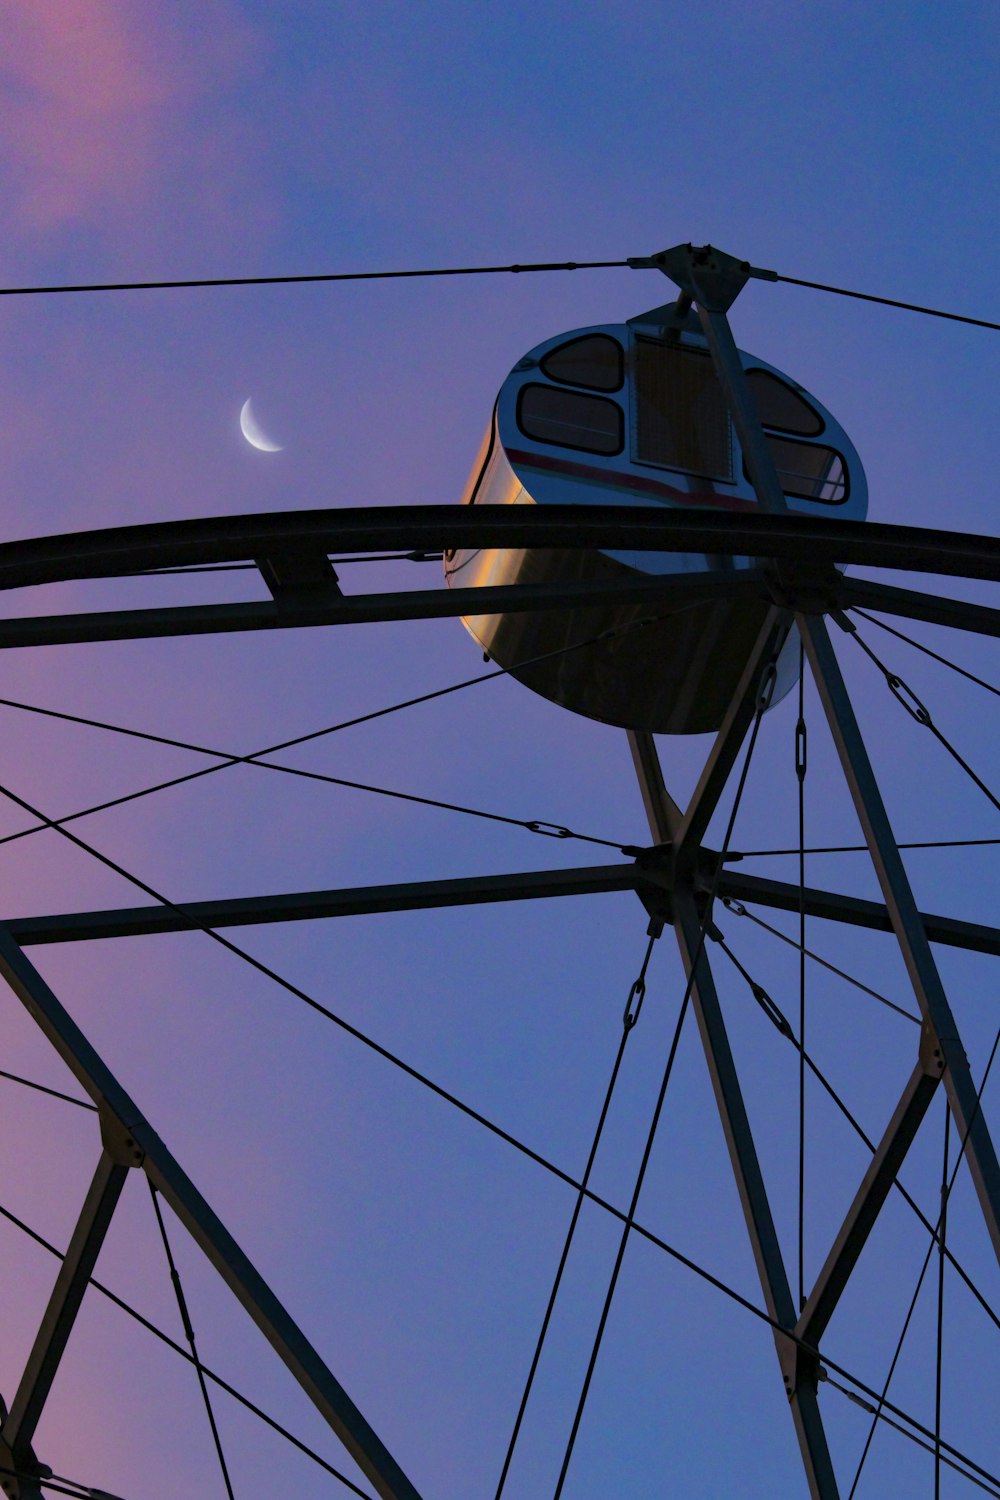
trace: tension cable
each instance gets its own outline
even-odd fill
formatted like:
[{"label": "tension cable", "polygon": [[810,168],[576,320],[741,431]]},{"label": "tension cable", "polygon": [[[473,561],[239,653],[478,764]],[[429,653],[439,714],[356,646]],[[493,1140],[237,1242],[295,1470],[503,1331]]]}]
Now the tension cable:
[{"label": "tension cable", "polygon": [[631,986],[622,1017],[622,1031],[614,1063],[564,1242],[504,1460],[495,1498],[499,1500],[503,1492],[536,1373],[584,1202],[629,1037],[639,1018],[646,990],[646,975],[654,944],[662,929],[655,921],[650,924],[649,939],[638,976]]},{"label": "tension cable", "polygon": [[182,1324],[196,1372],[228,1500],[235,1500],[231,1481],[202,1364],[197,1350],[196,1339],[180,1277],[176,1267],[155,1185],[147,1178],[156,1219],[165,1254]]},{"label": "tension cable", "polygon": [[838,621],[846,632],[872,661],[882,674],[892,694],[915,722],[929,729],[942,746],[984,794],[996,809],[1000,812],[1000,801],[935,724],[929,711],[916,694],[903,679],[891,671],[863,639],[851,620],[839,614]]}]

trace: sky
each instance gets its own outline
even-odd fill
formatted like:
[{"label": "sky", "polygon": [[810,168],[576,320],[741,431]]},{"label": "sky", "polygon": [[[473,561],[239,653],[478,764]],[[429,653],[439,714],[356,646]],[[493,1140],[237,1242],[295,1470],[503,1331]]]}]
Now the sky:
[{"label": "sky", "polygon": [[[995,319],[997,9],[968,0],[935,11],[898,3],[506,3],[303,0],[0,0],[0,286],[360,271],[642,256],[682,241],[709,242],[780,273]],[[199,933],[32,949],[42,973],[277,1292],[427,1500],[493,1497],[574,1199],[570,1190]],[[673,296],[658,272],[607,271],[0,299],[2,540],[184,517],[361,505],[457,503],[503,378],[526,350],[561,331],[630,317]],[[582,1171],[646,940],[643,908],[625,894],[244,929],[247,950],[574,1176]],[[661,1252],[630,1240],[564,1491],[567,1500],[800,1496],[806,1488],[767,1327]],[[482,655],[455,619],[7,651],[1,696],[241,754],[475,675]],[[559,867],[619,856],[502,824],[242,766],[78,822],[79,835],[175,901]],[[842,422],[866,464],[871,519],[991,534],[996,334],[797,288],[752,282],[730,313],[736,341],[813,392]],[[498,679],[286,753],[287,764],[633,844],[648,837],[625,737]],[[131,1500],[225,1495],[192,1368],[90,1290],[37,1435],[38,1455],[58,1473]],[[640,1203],[641,1221],[759,1307],[759,1289],[696,1029],[688,1018]],[[205,756],[0,707],[0,785],[55,817],[209,763]],[[516,1500],[552,1496],[618,1243],[615,1223],[586,1206],[504,1494]],[[897,703],[863,653],[834,633],[898,837],[954,840],[997,835],[995,808]],[[60,1247],[67,1243],[100,1149],[92,1116],[0,1078],[0,1205]],[[807,991],[811,1051],[871,1136],[879,1136],[914,1063],[916,1027],[814,965]],[[350,1460],[170,1214],[167,1223],[204,1361],[328,1460],[356,1478]],[[712,953],[786,1258],[795,1272],[798,1064],[722,955]],[[823,1349],[873,1388],[884,1380],[926,1248],[926,1232],[898,1201],[888,1203]],[[596,1192],[627,1205],[685,984],[669,933],[654,947],[641,1023],[633,1031],[592,1181]],[[946,1278],[942,1434],[996,1474],[996,1329],[952,1273]],[[1,917],[140,904],[136,889],[51,830],[0,845]],[[995,703],[984,690],[863,621],[862,632],[988,784],[998,781]],[[865,1151],[817,1087],[807,1093],[805,1280],[816,1275],[867,1162]],[[96,1274],[174,1338],[183,1337],[146,1184],[131,1174]],[[338,1497],[349,1491],[220,1392],[215,1413],[238,1500],[281,1492]],[[785,849],[796,841],[793,696],[764,719],[732,847]],[[10,1401],[52,1283],[55,1261],[8,1221],[0,1222],[0,1393]],[[263,597],[253,572],[199,579],[59,585],[9,596],[9,614]],[[993,921],[990,849],[913,851],[906,864],[925,909]],[[810,686],[806,829],[811,844],[856,843],[858,827]],[[938,950],[977,1081],[999,1024],[990,959]],[[913,1003],[891,939],[810,921],[812,947],[900,1005]],[[921,1294],[889,1394],[927,1426],[934,1421],[936,1268]],[[798,1008],[797,955],[745,918],[719,913],[726,941],[787,1014]],[[880,1430],[858,1483],[858,1496],[934,1495],[933,1460],[901,1435]],[[79,1094],[13,995],[0,998],[6,1070]],[[989,1302],[998,1306],[997,1265],[963,1174],[950,1203],[949,1242]],[[819,1397],[844,1495],[868,1433],[866,1415],[827,1382]],[[945,1124],[936,1100],[902,1175],[927,1214],[936,1217]],[[346,591],[437,586],[437,563],[342,566]],[[995,644],[903,623],[912,636],[1000,685]],[[809,883],[876,897],[865,855],[811,856]],[[666,781],[679,800],[695,785],[707,739],[659,739]],[[281,453],[252,450],[237,425],[246,398]],[[740,867],[795,880],[795,860],[770,856]],[[0,798],[0,839],[31,821]],[[991,601],[987,586],[943,581],[942,592]],[[941,1496],[977,1493],[945,1469]],[[997,1118],[1000,1084],[990,1080],[983,1108]]]}]

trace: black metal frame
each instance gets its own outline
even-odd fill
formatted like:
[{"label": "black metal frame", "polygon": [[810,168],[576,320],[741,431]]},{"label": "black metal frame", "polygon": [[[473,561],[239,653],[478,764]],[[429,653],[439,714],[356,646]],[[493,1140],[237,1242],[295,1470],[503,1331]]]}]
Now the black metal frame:
[{"label": "black metal frame", "polygon": [[[98,1164],[17,1392],[0,1422],[0,1466],[3,1491],[20,1500],[41,1495],[33,1435],[125,1178],[132,1168],[146,1173],[245,1307],[382,1497],[415,1500],[418,1492],[27,958],[30,945],[634,889],[655,922],[674,924],[762,1287],[812,1497],[833,1500],[839,1494],[817,1399],[818,1345],[939,1082],[943,1080],[995,1249],[1000,1257],[1000,1170],[930,943],[1000,955],[1000,930],[917,911],[827,631],[824,615],[854,605],[1000,635],[1000,610],[841,575],[845,563],[1000,581],[1000,540],[938,531],[789,515],[725,315],[747,276],[740,262],[682,246],[655,259],[696,307],[727,396],[763,513],[753,516],[633,507],[395,507],[228,517],[83,533],[0,545],[0,590],[68,580],[123,577],[147,570],[253,560],[273,597],[260,603],[199,605],[0,620],[0,646],[120,639],[574,607],[599,601],[655,606],[744,588],[772,605],[689,807],[681,810],[666,789],[652,736],[634,731],[628,737],[654,843],[636,858],[602,866],[103,911],[19,918],[0,924],[0,971],[99,1110],[102,1143]],[[923,1019],[917,1063],[804,1308],[796,1313],[704,941],[711,894],[895,932]],[[755,712],[766,666],[795,619],[882,887],[885,904],[741,873],[704,845],[705,835]],[[329,554],[474,547],[603,548],[738,554],[761,560],[752,571],[701,578],[422,591],[346,597],[327,561]]]}]

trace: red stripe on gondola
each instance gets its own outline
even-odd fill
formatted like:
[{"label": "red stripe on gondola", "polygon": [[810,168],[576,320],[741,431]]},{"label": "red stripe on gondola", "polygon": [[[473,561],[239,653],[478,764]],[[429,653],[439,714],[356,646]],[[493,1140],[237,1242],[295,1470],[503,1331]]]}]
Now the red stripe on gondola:
[{"label": "red stripe on gondola", "polygon": [[667,498],[691,507],[720,509],[730,511],[752,511],[758,509],[756,501],[709,491],[687,491],[642,475],[616,470],[609,470],[579,462],[510,448],[506,448],[506,455],[511,462],[525,464],[535,468],[564,474],[570,477],[599,482]]}]

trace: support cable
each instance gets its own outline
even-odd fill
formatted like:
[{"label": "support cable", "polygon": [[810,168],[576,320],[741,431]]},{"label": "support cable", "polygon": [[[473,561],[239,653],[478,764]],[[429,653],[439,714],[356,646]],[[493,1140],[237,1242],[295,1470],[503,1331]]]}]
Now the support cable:
[{"label": "support cable", "polygon": [[720,858],[717,862],[689,970],[667,1059],[626,1218],[564,1455],[553,1499],[560,1500],[583,1415],[601,1345],[651,1154],[687,1012],[698,966],[704,948],[713,903],[721,875],[725,853],[731,841],[763,715],[770,701],[776,678],[775,661],[772,657],[758,690],[756,710],[748,744],[727,825]]},{"label": "support cable", "polygon": [[[0,288],[0,296],[253,286],[406,279],[491,274],[520,274],[610,268],[659,269],[655,257],[642,256],[616,260],[574,261],[380,271],[221,278],[197,278],[85,284],[54,284]],[[1000,330],[1000,323],[787,275],[754,267],[744,261],[744,270],[750,277],[793,285],[992,330]]]},{"label": "support cable", "polygon": [[[941,1462],[995,1500],[1000,1500],[1000,1491],[976,1476],[942,1453]],[[932,1455],[936,1454],[934,1445],[925,1441],[884,1413],[878,1414],[878,1419]],[[844,1395],[856,1405],[870,1415],[877,1415],[877,1408],[856,1393],[832,1378],[827,1374],[825,1378],[827,1384]]]},{"label": "support cable", "polygon": [[994,695],[1000,697],[1000,689],[982,678],[928,647],[907,634],[879,619],[874,615],[858,607],[852,607],[853,612],[872,624],[896,637],[917,650]]},{"label": "support cable", "polygon": [[[968,839],[898,842],[896,847],[901,850],[908,850],[994,846],[1000,844],[1000,837]],[[733,852],[728,857],[731,862],[753,857],[789,856],[798,854],[798,847],[780,849],[761,849]],[[846,846],[834,846],[812,847],[805,850],[807,854],[869,853],[868,845],[863,844]]]},{"label": "support cable", "polygon": [[230,278],[200,278],[64,285],[59,284],[9,287],[0,287],[0,296],[228,287],[232,287],[405,279],[509,273],[518,274],[604,268],[629,268],[629,260],[597,260],[599,261],[539,263],[344,273],[328,273]]},{"label": "support cable", "polygon": [[951,1111],[946,1097],[945,1102],[945,1127],[941,1189],[940,1232],[938,1238],[938,1284],[936,1341],[935,1402],[935,1477],[934,1500],[940,1500],[941,1460],[940,1436],[941,1428],[944,1314],[945,1248],[946,1244],[950,1129]]},{"label": "support cable", "polygon": [[767,273],[766,279],[772,279],[776,281],[877,304],[992,330],[1000,331],[1000,323],[889,298],[775,273]]},{"label": "support cable", "polygon": [[[821,1361],[825,1367],[849,1381],[865,1396],[878,1400],[879,1394],[851,1371],[784,1327],[741,1293],[658,1235],[589,1188],[585,1197],[635,1233],[772,1330],[782,1334],[811,1358]],[[203,1366],[207,1377],[363,1500],[370,1500],[370,1496],[304,1444],[207,1366]],[[190,1364],[191,1354],[137,1310],[93,1277],[89,1284]],[[570,1175],[515,1138],[507,1136],[509,1142],[555,1177],[577,1190],[581,1187]],[[933,1442],[934,1433],[916,1418],[886,1398],[878,1420],[887,1420],[885,1412],[889,1412],[913,1428],[905,1434],[911,1437],[917,1432]],[[64,1254],[22,1220],[0,1204],[0,1215],[61,1261]],[[941,1439],[941,1449],[953,1458],[967,1465],[1000,1490],[1000,1479],[978,1465],[959,1449]],[[497,1134],[507,1135],[488,1121],[483,1122]],[[466,1113],[475,1114],[466,1105]]]},{"label": "support cable", "polygon": [[[861,992],[865,993],[896,1013],[918,1025],[922,1023],[919,1016],[899,1005],[808,948],[803,948],[806,956],[836,975]],[[742,902],[730,897],[722,897],[723,904],[729,912],[738,917],[745,917],[789,946],[799,950],[800,944],[747,908]]]},{"label": "support cable", "polygon": [[34,826],[0,837],[0,845],[107,810],[204,777],[236,765],[251,765],[293,776],[394,798],[523,828],[542,836],[576,840],[611,848],[632,856],[639,852],[637,847],[578,833],[559,824],[541,820],[525,820],[276,763],[262,758],[324,737],[502,676],[586,647],[651,623],[643,619],[601,633],[593,638],[532,657],[509,668],[499,668],[442,688],[285,740],[246,755],[236,755],[202,745],[83,716],[0,697],[1,706],[218,758],[220,763],[174,777],[52,820],[40,820]]},{"label": "support cable", "polygon": [[[723,935],[713,923],[709,930],[709,937],[716,942],[746,982],[756,1002],[781,1035],[790,1041],[803,1058],[806,1066],[865,1146],[874,1156],[877,1146],[810,1054],[802,1048],[790,1023],[764,987],[757,982],[727,944]],[[944,1254],[955,1271],[999,1332],[1000,1317],[949,1248],[945,1245]],[[937,1242],[937,1230],[897,1176],[892,1183],[921,1224],[932,1235],[932,1242]]]},{"label": "support cable", "polygon": [[[0,782],[0,793],[81,850],[140,890],[158,904],[184,918],[188,930],[200,932],[331,1022],[441,1098],[450,1103],[509,1143],[519,1145],[515,1138],[452,1093],[375,1040],[284,976],[218,931],[191,918],[190,913],[97,848],[48,817]],[[544,1159],[528,1147],[519,1147],[544,1166]],[[577,1189],[581,1185],[561,1170],[558,1175]]]},{"label": "support cable", "polygon": [[[423,1083],[440,1096],[457,1105],[463,1112],[476,1119],[494,1133],[505,1139],[579,1191],[581,1185],[564,1172],[521,1143],[473,1109],[402,1061],[332,1012],[301,990],[216,932],[202,927],[200,929],[242,958],[256,969],[302,1000],[395,1064],[412,1077]],[[585,1196],[604,1207],[624,1223],[626,1234],[633,1228],[644,1238],[657,1245],[673,1258],[686,1266],[758,1317],[773,1327],[779,1327],[767,1314],[701,1267],[663,1240],[637,1224],[632,1213],[625,1215],[587,1188]],[[57,828],[63,836],[143,890],[155,900],[173,910],[180,911],[176,906],[116,863],[65,829]],[[884,1393],[879,1397],[880,1409],[884,1406],[928,1436],[934,1437],[928,1429],[890,1402]],[[38,810],[8,790],[0,788],[3,793],[33,816],[54,829],[58,826]],[[1000,1483],[979,1466],[942,1439],[941,1448],[968,1463],[991,1482]],[[876,1394],[855,1376],[834,1361],[827,1359],[826,1363],[857,1385],[859,1389],[870,1395]],[[754,727],[754,731],[737,794],[737,802],[734,806],[734,814],[745,782],[749,761],[760,720],[760,709]],[[731,825],[727,832],[727,844],[731,833]],[[802,1347],[807,1348],[804,1341],[798,1340]],[[780,1329],[786,1336],[788,1330]],[[720,859],[718,870],[723,865]],[[1000,1032],[996,1041],[1000,1042]]]},{"label": "support cable", "polygon": [[979,788],[995,808],[1000,812],[1000,801],[935,724],[929,711],[905,681],[887,667],[872,649],[862,638],[853,623],[842,615],[837,618],[842,627],[879,669],[893,695],[915,722],[929,729],[936,739]]},{"label": "support cable", "polygon": [[622,1031],[614,1063],[578,1192],[576,1196],[567,1232],[548,1299],[496,1490],[495,1500],[501,1500],[536,1373],[584,1202],[629,1037],[639,1018],[646,990],[646,975],[658,931],[651,931],[639,973],[630,990],[622,1018]]},{"label": "support cable", "polygon": [[[941,1232],[943,1216],[962,1162],[968,1136],[978,1115],[983,1094],[1000,1041],[1000,1029],[998,1029],[980,1087],[977,1092],[974,1108],[959,1145],[954,1168],[942,1191],[939,1215],[918,1278],[916,1287],[907,1312],[878,1402],[876,1414],[873,1419],[855,1475],[848,1499],[853,1500],[861,1474],[873,1440],[882,1408],[889,1404],[886,1398],[928,1268]],[[935,1453],[943,1446],[938,1433],[929,1434],[934,1444]]]},{"label": "support cable", "polygon": [[75,1500],[120,1500],[122,1498],[104,1490],[85,1485],[77,1481],[53,1474],[42,1476],[0,1466],[0,1474],[14,1478],[32,1487],[71,1497]]},{"label": "support cable", "polygon": [[165,1254],[183,1328],[188,1342],[225,1488],[229,1500],[235,1500],[234,1493],[203,1368],[198,1353],[196,1339],[180,1277],[176,1267],[155,1185],[147,1178],[155,1214]]},{"label": "support cable", "polygon": [[[304,990],[222,934],[203,924],[192,922],[188,913],[118,863],[76,835],[47,819],[43,813],[0,783],[0,795],[6,796],[34,816],[53,828],[69,841],[148,895],[159,904],[185,918],[191,930],[200,931],[290,994],[304,1003],[433,1093],[455,1107],[494,1134],[561,1178],[579,1192],[581,1184],[551,1163],[473,1107],[392,1052]],[[758,709],[723,848],[728,842],[743,791],[763,709]],[[998,1321],[979,1292],[949,1252],[949,1259],[994,1321]],[[717,864],[705,912],[711,911],[723,862],[721,858]],[[829,1091],[829,1086],[811,1061],[809,1067]],[[598,1198],[587,1188],[586,1195],[610,1209],[605,1200]],[[632,1213],[624,1217],[626,1236],[633,1219]],[[704,930],[697,951],[699,955],[704,943]],[[848,1118],[861,1130],[848,1112]],[[911,1203],[901,1184],[897,1184]],[[914,1210],[923,1217],[915,1203]],[[686,993],[690,997],[690,981]],[[658,1108],[662,1106],[662,1096]]]},{"label": "support cable", "polygon": [[[294,1435],[207,1365],[201,1364],[206,1377],[332,1477],[337,1479],[360,1500],[371,1500],[371,1496]],[[88,1284],[96,1291],[167,1347],[189,1363],[193,1363],[191,1352],[167,1334],[137,1309],[93,1276]],[[43,1249],[60,1261],[64,1259],[63,1252],[8,1209],[0,1205],[0,1216],[12,1224]]]},{"label": "support cable", "polygon": [[0,1068],[0,1077],[61,1100],[87,1110],[97,1112],[97,1106],[87,1100],[83,1100],[53,1088],[4,1070]]},{"label": "support cable", "polygon": [[805,903],[805,781],[807,770],[807,730],[804,712],[804,693],[805,663],[804,644],[799,638],[798,714],[794,736],[799,848],[798,867],[799,988],[798,1149],[798,1277],[799,1311],[805,1306],[806,1296],[804,1284],[804,1252],[806,1121],[805,1082],[806,1003],[806,926]]}]

